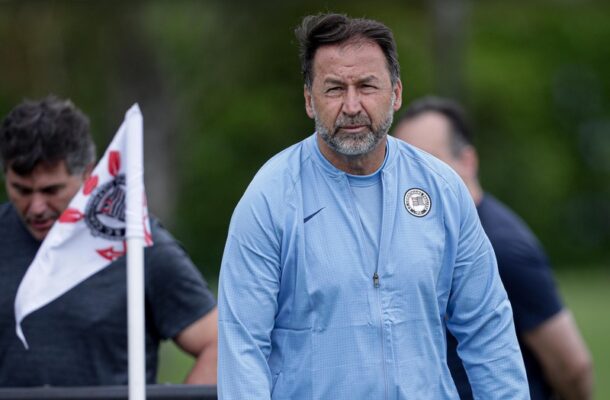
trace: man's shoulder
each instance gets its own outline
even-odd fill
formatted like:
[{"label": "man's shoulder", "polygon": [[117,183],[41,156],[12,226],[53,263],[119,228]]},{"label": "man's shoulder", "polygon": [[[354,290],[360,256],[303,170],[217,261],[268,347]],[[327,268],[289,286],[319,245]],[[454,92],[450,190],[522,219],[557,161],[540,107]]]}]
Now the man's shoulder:
[{"label": "man's shoulder", "polygon": [[10,202],[3,202],[5,203],[0,203],[0,219],[4,220],[5,219],[11,216],[15,213],[14,208]]},{"label": "man's shoulder", "polygon": [[258,181],[261,183],[271,180],[275,180],[279,177],[289,177],[297,174],[302,164],[309,156],[307,146],[309,138],[303,140],[288,147],[276,154],[263,164],[254,177],[253,181]]},{"label": "man's shoulder", "polygon": [[486,194],[478,207],[479,216],[483,227],[491,243],[497,258],[500,272],[504,280],[511,279],[516,281],[531,280],[532,276],[542,274],[551,275],[551,266],[545,251],[535,235],[521,218],[507,206],[488,194]]},{"label": "man's shoulder", "polygon": [[489,193],[484,193],[483,197],[478,208],[483,217],[497,220],[499,219],[521,225],[525,224],[516,213],[505,204]]},{"label": "man's shoulder", "polygon": [[522,219],[515,212],[491,195],[485,194],[478,208],[482,224],[490,240],[498,261],[498,270],[512,305],[516,328],[518,332],[527,332],[535,328],[562,309],[563,305],[554,279],[550,262],[537,238]]},{"label": "man's shoulder", "polygon": [[151,216],[150,221],[151,233],[153,242],[152,246],[145,248],[145,265],[150,277],[164,277],[160,279],[151,280],[162,284],[167,283],[167,279],[171,279],[182,276],[186,273],[187,275],[197,269],[181,242],[176,239],[161,223],[157,218]]},{"label": "man's shoulder", "polygon": [[11,236],[14,237],[16,232],[20,227],[19,226],[21,223],[19,216],[13,205],[9,201],[4,203],[0,204],[0,232],[10,232]]},{"label": "man's shoulder", "polygon": [[[477,208],[481,222],[494,247],[502,245],[502,246],[522,249],[525,247],[531,247],[537,250],[541,247],[536,237],[524,220],[506,205],[491,195],[486,193],[481,202]],[[516,248],[515,246],[520,243],[522,244]]]},{"label": "man's shoulder", "polygon": [[161,243],[171,243],[175,242],[175,240],[171,233],[166,229],[158,218],[154,216],[149,216],[150,225],[152,238],[154,244]]},{"label": "man's shoulder", "polygon": [[270,158],[257,172],[248,186],[244,194],[244,198],[258,198],[262,197],[271,202],[285,200],[293,190],[301,175],[301,171],[303,167],[311,158],[309,142],[312,136],[288,147]]},{"label": "man's shoulder", "polygon": [[188,256],[182,245],[172,234],[168,229],[164,227],[160,220],[154,216],[150,216],[150,226],[153,245],[145,249],[147,263],[153,262],[155,264],[177,258],[189,257]]}]

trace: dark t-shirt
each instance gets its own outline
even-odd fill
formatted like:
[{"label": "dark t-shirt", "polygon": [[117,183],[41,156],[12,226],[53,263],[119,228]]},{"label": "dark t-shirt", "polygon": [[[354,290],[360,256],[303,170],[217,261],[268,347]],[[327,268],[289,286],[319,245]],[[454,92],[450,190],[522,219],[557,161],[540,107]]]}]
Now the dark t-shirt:
[{"label": "dark t-shirt", "polygon": [[[9,387],[48,385],[59,386],[118,385],[127,384],[128,376],[126,267],[124,258],[119,259],[45,306],[29,315],[21,323],[30,348],[26,350],[15,334],[14,301],[18,287],[40,244],[27,231],[13,207],[7,203],[0,205],[0,386]],[[155,219],[151,223],[154,246],[145,249],[146,374],[148,383],[154,383],[156,379],[158,347],[161,340],[173,337],[214,308],[215,301],[200,273],[176,241]]]},{"label": "dark t-shirt", "polygon": [[[491,243],[497,258],[499,272],[512,306],[516,332],[523,356],[529,383],[531,400],[550,399],[552,395],[550,388],[545,380],[539,363],[523,341],[522,335],[535,328],[562,309],[562,304],[557,290],[549,263],[537,239],[522,220],[504,205],[486,193],[477,209],[483,227]],[[473,399],[466,373],[456,351],[457,340],[448,332],[447,337],[447,360],[461,399]]]}]

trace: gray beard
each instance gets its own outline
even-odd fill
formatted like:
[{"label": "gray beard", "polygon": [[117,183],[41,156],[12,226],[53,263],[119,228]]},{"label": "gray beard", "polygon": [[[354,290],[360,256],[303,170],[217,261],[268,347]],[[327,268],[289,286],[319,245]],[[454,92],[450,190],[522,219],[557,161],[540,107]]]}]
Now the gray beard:
[{"label": "gray beard", "polygon": [[[314,117],[316,130],[319,135],[330,148],[339,154],[351,157],[364,155],[372,151],[387,134],[392,124],[394,111],[391,106],[385,119],[378,127],[372,126],[370,119],[364,116],[348,117],[342,116],[336,122],[332,134],[320,121],[316,112]],[[342,133],[339,128],[347,125],[366,125],[371,128],[359,133]]]}]

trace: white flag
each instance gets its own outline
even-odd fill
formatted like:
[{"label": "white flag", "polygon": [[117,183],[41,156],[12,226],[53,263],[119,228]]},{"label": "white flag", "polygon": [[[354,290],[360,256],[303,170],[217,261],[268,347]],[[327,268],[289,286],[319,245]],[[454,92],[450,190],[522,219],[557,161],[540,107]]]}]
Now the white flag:
[{"label": "white flag", "polygon": [[129,169],[135,176],[126,176],[127,165],[130,161],[126,150],[128,135],[139,138],[135,142],[142,146],[142,116],[137,103],[127,111],[125,119],[101,160],[49,232],[28,269],[18,289],[15,302],[16,333],[27,349],[28,345],[21,328],[21,323],[26,316],[49,303],[125,254],[127,250],[126,231],[126,191],[141,193],[142,213],[135,213],[144,217],[137,226],[133,226],[131,231],[142,232],[146,246],[152,245],[143,179],[143,165],[138,165]]}]

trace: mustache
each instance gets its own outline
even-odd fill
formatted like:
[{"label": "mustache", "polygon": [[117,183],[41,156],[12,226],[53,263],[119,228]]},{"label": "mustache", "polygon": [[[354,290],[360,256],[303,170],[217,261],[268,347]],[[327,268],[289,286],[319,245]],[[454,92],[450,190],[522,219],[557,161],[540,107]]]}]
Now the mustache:
[{"label": "mustache", "polygon": [[335,130],[348,126],[353,126],[360,125],[369,126],[371,125],[371,121],[369,117],[365,115],[360,114],[352,117],[343,115],[339,117],[335,123]]},{"label": "mustache", "polygon": [[42,215],[26,215],[25,219],[27,223],[36,223],[43,222],[49,219],[56,219],[59,217],[59,213],[53,212],[49,212]]}]

